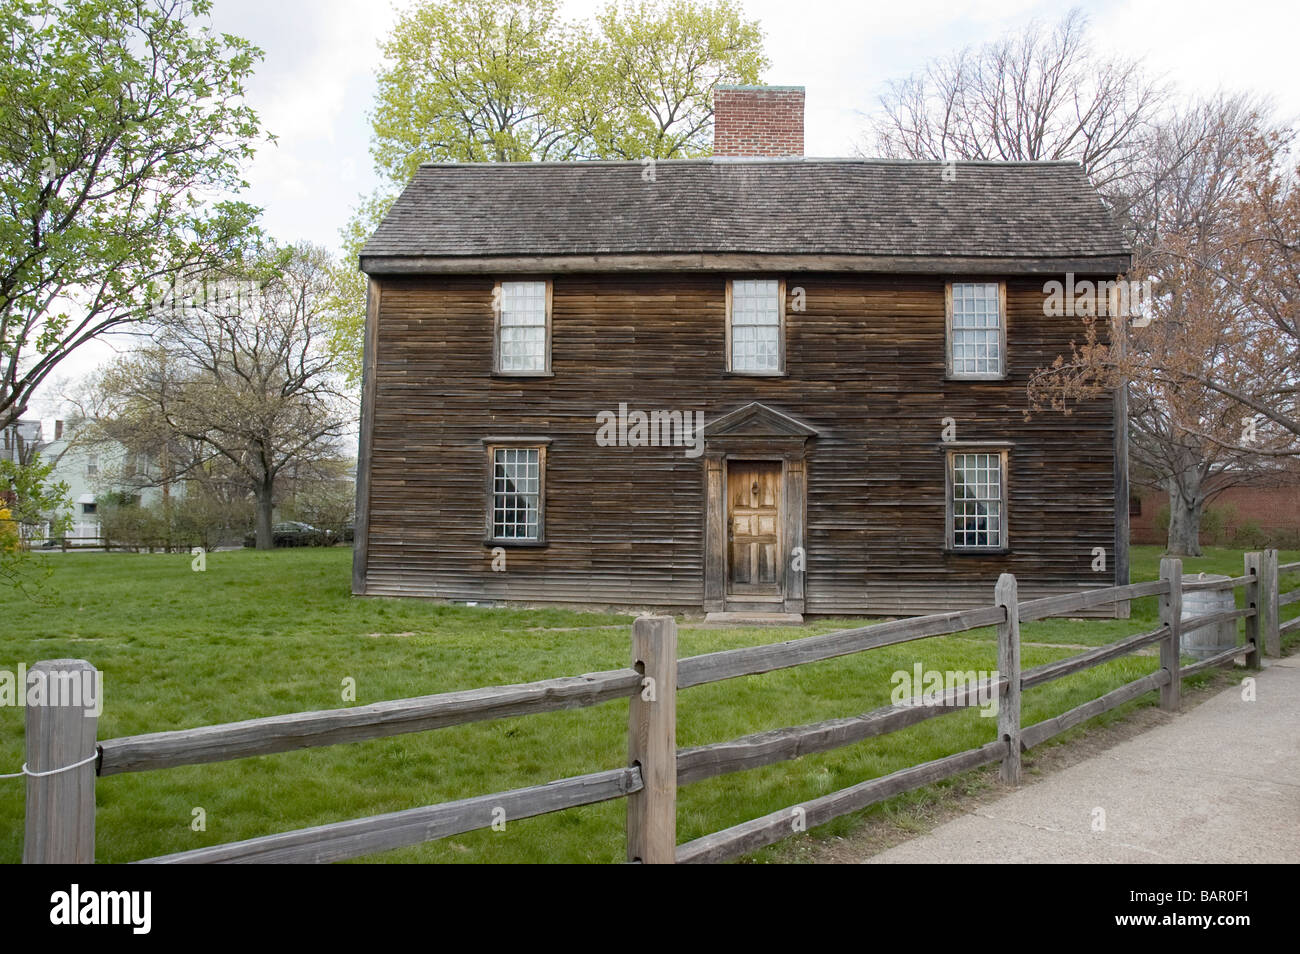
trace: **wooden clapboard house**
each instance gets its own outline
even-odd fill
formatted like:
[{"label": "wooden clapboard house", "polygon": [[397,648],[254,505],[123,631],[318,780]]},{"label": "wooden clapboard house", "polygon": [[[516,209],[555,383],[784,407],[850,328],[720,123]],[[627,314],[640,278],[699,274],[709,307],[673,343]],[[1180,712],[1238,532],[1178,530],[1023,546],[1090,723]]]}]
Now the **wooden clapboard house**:
[{"label": "wooden clapboard house", "polygon": [[361,252],[369,286],[353,588],[357,594],[408,595],[460,601],[621,605],[724,614],[907,614],[989,603],[998,573],[1014,571],[1027,598],[1128,580],[1124,395],[1084,404],[1071,415],[1025,415],[1027,378],[1083,336],[1081,320],[1044,306],[1049,281],[1113,280],[1131,266],[1125,243],[1080,168],[1073,163],[944,163],[802,158],[802,89],[766,87],[719,90],[713,160],[424,165]]}]

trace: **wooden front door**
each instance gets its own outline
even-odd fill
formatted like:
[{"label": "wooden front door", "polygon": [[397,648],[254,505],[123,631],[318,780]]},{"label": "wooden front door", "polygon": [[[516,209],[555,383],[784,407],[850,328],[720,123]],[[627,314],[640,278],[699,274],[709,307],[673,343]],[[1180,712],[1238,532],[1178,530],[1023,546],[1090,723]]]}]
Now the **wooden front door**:
[{"label": "wooden front door", "polygon": [[737,596],[781,596],[783,575],[780,548],[782,463],[778,461],[742,461],[728,460],[727,465],[728,509],[728,593]]}]

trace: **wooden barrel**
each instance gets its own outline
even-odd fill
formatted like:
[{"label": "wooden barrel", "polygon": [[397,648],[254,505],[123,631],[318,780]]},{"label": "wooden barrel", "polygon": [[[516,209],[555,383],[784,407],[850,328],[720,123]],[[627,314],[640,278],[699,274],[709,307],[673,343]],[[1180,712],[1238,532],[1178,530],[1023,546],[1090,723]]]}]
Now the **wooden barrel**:
[{"label": "wooden barrel", "polygon": [[[1181,652],[1197,659],[1203,659],[1237,645],[1237,620],[1223,622],[1190,630],[1184,628],[1181,635]],[[1187,621],[1190,617],[1202,616],[1234,609],[1235,603],[1232,589],[1216,590],[1194,590],[1183,594],[1182,620]],[[1220,581],[1231,579],[1225,575],[1201,573],[1195,576],[1184,577],[1184,582]]]}]

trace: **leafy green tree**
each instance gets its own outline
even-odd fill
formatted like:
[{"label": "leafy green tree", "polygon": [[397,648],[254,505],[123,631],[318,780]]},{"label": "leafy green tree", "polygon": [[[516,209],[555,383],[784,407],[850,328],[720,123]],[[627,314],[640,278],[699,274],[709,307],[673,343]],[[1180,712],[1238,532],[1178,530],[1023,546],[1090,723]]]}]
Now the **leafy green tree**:
[{"label": "leafy green tree", "polygon": [[436,0],[415,5],[396,25],[382,48],[388,65],[379,72],[373,127],[372,154],[378,169],[394,184],[404,184],[422,161],[518,161],[573,157],[578,146],[574,136],[562,126],[560,106],[583,82],[585,53],[575,31],[558,18],[556,0],[500,0],[491,4],[472,0]]},{"label": "leafy green tree", "polygon": [[367,278],[358,268],[359,254],[366,241],[396,199],[398,192],[396,188],[380,190],[364,198],[356,211],[341,232],[344,254],[336,269],[334,286],[336,295],[329,305],[333,319],[328,330],[330,352],[348,381],[355,384],[360,381],[362,371],[364,328],[367,297]]},{"label": "leafy green tree", "polygon": [[41,538],[41,528],[48,523],[52,535],[58,536],[65,532],[69,520],[67,514],[70,505],[67,483],[52,481],[54,462],[43,462],[38,454],[26,463],[0,459],[0,586],[15,587],[34,595],[51,567],[36,565],[31,559],[28,546]]},{"label": "leafy green tree", "polygon": [[377,169],[396,187],[404,185],[424,161],[535,161],[592,158],[639,159],[707,155],[711,149],[712,90],[719,83],[754,83],[767,65],[758,23],[746,20],[734,1],[650,0],[608,5],[590,24],[571,24],[559,20],[556,0],[435,0],[417,5],[396,26],[382,49],[389,64],[379,73],[372,150]]},{"label": "leafy green tree", "polygon": [[0,30],[9,37],[0,56],[0,397],[0,428],[22,416],[35,390],[61,360],[96,335],[146,315],[151,289],[231,254],[251,231],[255,209],[237,201],[205,205],[203,197],[234,192],[243,186],[239,170],[261,135],[256,115],[242,100],[243,84],[262,53],[245,40],[191,23],[211,10],[210,0],[7,0],[0,8]]},{"label": "leafy green tree", "polygon": [[745,20],[740,5],[726,0],[711,4],[679,0],[663,4],[657,0],[641,0],[620,7],[611,3],[597,17],[600,56],[590,96],[581,103],[576,124],[587,141],[580,150],[590,158],[627,159],[705,156],[712,152],[713,90],[722,83],[756,83],[769,64],[762,51],[762,32],[757,22]]},{"label": "leafy green tree", "polygon": [[371,153],[385,185],[363,200],[342,234],[346,254],[339,279],[338,321],[331,338],[340,365],[354,380],[359,377],[366,282],[356,269],[356,254],[421,163],[432,161],[531,161],[593,159],[683,158],[710,154],[714,88],[721,83],[756,83],[769,64],[762,50],[763,33],[734,0],[636,0],[607,6],[589,23],[569,23],[559,19],[556,0],[423,0],[407,11],[382,47],[388,64],[379,72]]}]

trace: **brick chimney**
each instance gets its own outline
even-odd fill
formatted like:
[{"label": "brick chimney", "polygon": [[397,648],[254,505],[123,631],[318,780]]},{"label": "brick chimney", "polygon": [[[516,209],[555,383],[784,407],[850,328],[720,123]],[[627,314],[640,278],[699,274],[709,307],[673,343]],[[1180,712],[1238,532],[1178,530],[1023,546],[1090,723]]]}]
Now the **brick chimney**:
[{"label": "brick chimney", "polygon": [[714,156],[719,157],[766,157],[777,158],[802,156],[804,148],[804,87],[720,85],[714,91]]}]

